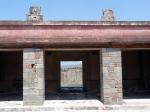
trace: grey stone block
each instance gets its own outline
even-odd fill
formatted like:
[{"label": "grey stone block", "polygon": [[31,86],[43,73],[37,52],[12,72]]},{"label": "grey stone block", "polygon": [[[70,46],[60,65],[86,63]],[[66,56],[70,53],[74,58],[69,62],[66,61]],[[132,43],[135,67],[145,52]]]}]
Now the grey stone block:
[{"label": "grey stone block", "polygon": [[102,88],[101,93],[102,91],[101,96],[102,96],[101,99],[103,100],[104,104],[108,104],[106,105],[113,104],[121,104],[122,102],[122,72],[121,55],[121,49],[104,48],[102,48],[100,55],[101,62],[100,66],[101,64],[101,90]]},{"label": "grey stone block", "polygon": [[[45,87],[44,80],[44,59],[42,58],[44,58],[43,54],[44,56],[44,51],[40,49],[24,49],[23,52],[23,61],[24,65],[23,70],[23,101],[24,105],[42,105],[45,99],[45,95],[44,91]],[[36,56],[37,55],[38,52],[38,60]]]}]

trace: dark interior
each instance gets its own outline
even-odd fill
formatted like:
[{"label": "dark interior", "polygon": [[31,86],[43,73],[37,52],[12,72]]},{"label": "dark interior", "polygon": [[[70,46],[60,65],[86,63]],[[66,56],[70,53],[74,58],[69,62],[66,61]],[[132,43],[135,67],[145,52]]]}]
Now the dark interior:
[{"label": "dark interior", "polygon": [[129,98],[134,99],[134,98],[138,99],[142,98],[142,99],[146,98],[150,98],[150,50],[129,50],[127,51],[123,51],[122,54],[122,62],[123,80],[123,94],[124,98]]},{"label": "dark interior", "polygon": [[16,100],[22,100],[23,94],[23,59],[22,52],[20,51],[6,51],[8,52],[4,51],[6,52],[0,52],[0,69],[1,67],[0,72],[0,100],[5,100],[3,101],[11,100],[15,101]]}]

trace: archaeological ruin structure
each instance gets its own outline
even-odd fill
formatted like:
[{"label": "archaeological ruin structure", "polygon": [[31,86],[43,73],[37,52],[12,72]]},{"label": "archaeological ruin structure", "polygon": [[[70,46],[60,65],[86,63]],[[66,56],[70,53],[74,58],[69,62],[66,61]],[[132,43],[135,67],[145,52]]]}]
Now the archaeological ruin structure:
[{"label": "archaeological ruin structure", "polygon": [[112,105],[117,104],[122,105],[123,99],[150,99],[150,73],[149,69],[150,63],[150,21],[117,21],[117,17],[115,17],[112,10],[108,9],[103,10],[101,20],[97,21],[44,21],[43,17],[41,13],[41,8],[37,7],[31,7],[28,15],[26,21],[0,21],[0,101],[11,100],[22,100],[24,106],[29,105],[43,105],[45,100],[57,99],[62,98],[56,96],[63,93],[60,86],[61,82],[60,73],[61,75],[60,65],[61,61],[82,61],[82,75],[83,89],[79,92],[82,94],[86,94],[84,98],[89,98],[88,95],[98,99],[105,105]]}]

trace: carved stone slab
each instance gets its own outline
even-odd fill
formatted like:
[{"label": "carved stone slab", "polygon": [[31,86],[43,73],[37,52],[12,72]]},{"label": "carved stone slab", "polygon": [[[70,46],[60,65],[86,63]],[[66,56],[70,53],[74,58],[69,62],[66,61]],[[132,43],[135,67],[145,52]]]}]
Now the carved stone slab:
[{"label": "carved stone slab", "polygon": [[44,21],[43,20],[43,16],[41,14],[41,8],[36,6],[31,6],[29,10],[29,15],[27,15],[27,21],[36,22]]},{"label": "carved stone slab", "polygon": [[115,21],[115,18],[113,14],[113,10],[107,9],[106,9],[102,11],[102,15],[103,14],[101,18],[101,21]]}]

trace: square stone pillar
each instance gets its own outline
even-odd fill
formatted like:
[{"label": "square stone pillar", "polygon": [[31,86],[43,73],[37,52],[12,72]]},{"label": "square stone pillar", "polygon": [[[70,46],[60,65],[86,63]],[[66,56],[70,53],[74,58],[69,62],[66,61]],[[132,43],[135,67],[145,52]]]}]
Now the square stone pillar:
[{"label": "square stone pillar", "polygon": [[44,75],[44,51],[41,49],[23,49],[23,104],[26,105],[42,105],[45,99],[45,92]]},{"label": "square stone pillar", "polygon": [[100,52],[100,61],[101,65],[100,63],[101,70],[100,68],[101,72],[101,99],[103,102],[103,103],[107,105],[120,104],[122,103],[122,71],[121,54],[121,49],[107,48],[102,48]]}]

